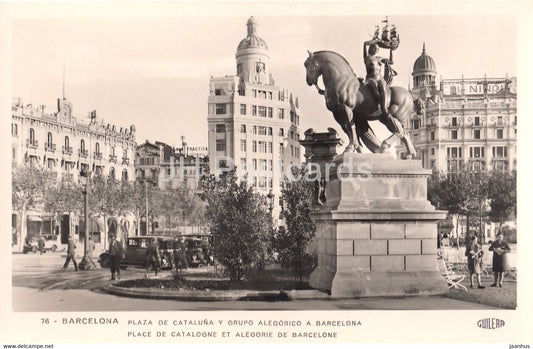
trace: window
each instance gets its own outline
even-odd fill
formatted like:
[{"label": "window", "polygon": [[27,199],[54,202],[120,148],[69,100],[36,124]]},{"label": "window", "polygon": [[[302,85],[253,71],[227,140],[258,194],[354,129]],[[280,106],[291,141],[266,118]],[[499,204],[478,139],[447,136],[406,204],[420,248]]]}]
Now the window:
[{"label": "window", "polygon": [[479,139],[482,137],[480,136],[481,130],[474,130],[473,133],[473,138],[475,139]]},{"label": "window", "polygon": [[253,168],[256,172],[258,169],[258,164],[257,159],[253,159]]},{"label": "window", "polygon": [[109,177],[114,180],[115,178],[115,168],[113,167],[111,167],[109,173]]},{"label": "window", "polygon": [[430,164],[431,168],[435,168],[435,160],[431,160]]},{"label": "window", "polygon": [[293,145],[290,145],[290,153],[291,157],[294,157],[294,149]]},{"label": "window", "polygon": [[238,63],[237,66],[237,74],[238,74],[242,73],[243,69],[242,68],[242,63]]},{"label": "window", "polygon": [[80,148],[83,152],[85,149],[85,141],[82,139],[80,142]]},{"label": "window", "polygon": [[[110,151],[111,155],[115,155],[115,147],[113,146],[111,146]],[[99,152],[99,145],[98,148],[97,152]],[[126,154],[127,155],[127,150],[125,150]],[[127,156],[123,156],[126,157],[127,157]]]},{"label": "window", "polygon": [[266,99],[266,91],[258,91],[258,98],[262,99]]},{"label": "window", "polygon": [[471,147],[470,150],[470,157],[473,158],[477,158],[484,157],[484,147]]},{"label": "window", "polygon": [[[126,159],[128,158],[128,153],[127,149],[124,149],[123,152],[123,158]],[[113,153],[112,153],[114,156],[114,146],[112,149]]]},{"label": "window", "polygon": [[262,176],[260,178],[259,176],[258,187],[261,188],[265,188],[267,185],[266,177]]},{"label": "window", "polygon": [[259,152],[262,153],[266,153],[266,142],[264,141],[260,141],[258,142],[259,148]]},{"label": "window", "polygon": [[272,142],[268,142],[268,153],[272,154],[273,152],[273,146]]},{"label": "window", "polygon": [[284,119],[284,109],[281,109],[281,107],[278,111],[278,118],[280,119]]},{"label": "window", "polygon": [[252,150],[254,153],[257,152],[257,141],[253,141],[252,146]]},{"label": "window", "polygon": [[252,88],[252,93],[254,98],[257,98],[257,90],[253,89]]},{"label": "window", "polygon": [[246,115],[246,104],[240,104],[240,114],[242,115]]},{"label": "window", "polygon": [[267,171],[268,169],[268,171],[272,171],[273,167],[273,160],[269,160],[268,163]]},{"label": "window", "polygon": [[100,146],[98,142],[95,144],[95,152],[96,154],[100,153]]},{"label": "window", "polygon": [[270,136],[271,136],[273,131],[272,127],[268,127],[267,132],[268,130],[267,134]]},{"label": "window", "polygon": [[261,135],[266,135],[267,133],[267,128],[264,126],[259,126],[258,129],[258,134]]},{"label": "window", "polygon": [[126,169],[125,168],[122,172],[122,181],[127,181],[128,179],[128,173]]},{"label": "window", "polygon": [[451,139],[458,139],[458,131],[456,130],[452,130],[451,133]]},{"label": "window", "polygon": [[242,170],[246,170],[247,165],[246,167],[246,165],[247,159],[245,158],[240,158],[240,167]]},{"label": "window", "polygon": [[35,139],[35,132],[33,128],[30,128],[29,133],[29,138],[31,143],[34,143]]},{"label": "window", "polygon": [[50,145],[54,142],[53,141],[52,133],[48,132],[47,137],[47,141],[48,145]]},{"label": "window", "polygon": [[257,116],[257,107],[258,106],[254,105],[252,107],[252,116]]},{"label": "window", "polygon": [[435,154],[435,148],[431,148],[430,153],[433,157]]},{"label": "window", "polygon": [[499,139],[503,139],[503,129],[497,129],[496,132],[496,138]]},{"label": "window", "polygon": [[224,139],[217,139],[216,142],[216,151],[225,151],[226,149],[226,140]]},{"label": "window", "polygon": [[435,131],[431,131],[430,134],[430,140],[433,141],[435,140]]},{"label": "window", "polygon": [[296,158],[300,158],[300,148],[297,146],[295,146],[295,156]]},{"label": "window", "polygon": [[460,147],[448,147],[447,150],[447,156],[453,158],[462,158],[462,148]]},{"label": "window", "polygon": [[245,124],[241,124],[240,127],[240,132],[242,133],[246,133],[246,126]]},{"label": "window", "polygon": [[499,158],[503,157],[507,157],[507,147],[505,146],[499,146],[495,147],[492,147],[492,153],[493,157],[499,157]]},{"label": "window", "polygon": [[18,136],[18,124],[14,123],[12,125],[12,135],[16,136],[17,134]]},{"label": "window", "polygon": [[225,124],[216,124],[216,133],[225,133]]},{"label": "window", "polygon": [[68,150],[69,146],[69,137],[67,136],[65,136],[64,145],[66,150]]},{"label": "window", "polygon": [[215,93],[213,93],[217,96],[223,95],[222,94],[222,89],[218,88],[216,90],[215,88]]},{"label": "window", "polygon": [[497,125],[499,126],[503,125],[503,118],[502,116],[498,116],[497,119]]},{"label": "window", "polygon": [[279,145],[279,154],[282,155],[284,154],[284,145],[285,144],[281,143]]},{"label": "window", "polygon": [[457,117],[452,117],[451,122],[451,126],[457,126]]},{"label": "window", "polygon": [[285,129],[281,128],[280,127],[278,135],[283,137],[284,135],[284,130]]},{"label": "window", "polygon": [[216,104],[216,113],[217,115],[226,114],[226,104]]},{"label": "window", "polygon": [[273,97],[273,93],[272,92],[268,92],[268,97],[271,101]]},{"label": "window", "polygon": [[253,134],[257,134],[257,127],[255,124],[253,127]]},{"label": "window", "polygon": [[246,140],[240,140],[240,149],[242,152],[246,152]]},{"label": "window", "polygon": [[267,170],[267,161],[264,159],[259,159],[259,171],[264,172]]},{"label": "window", "polygon": [[474,125],[476,126],[480,126],[480,117],[474,117]]},{"label": "window", "polygon": [[268,117],[271,118],[273,117],[273,109],[272,107],[268,107],[267,114]]},{"label": "window", "polygon": [[266,117],[266,107],[262,106],[259,106],[258,109],[258,113],[260,117]]}]

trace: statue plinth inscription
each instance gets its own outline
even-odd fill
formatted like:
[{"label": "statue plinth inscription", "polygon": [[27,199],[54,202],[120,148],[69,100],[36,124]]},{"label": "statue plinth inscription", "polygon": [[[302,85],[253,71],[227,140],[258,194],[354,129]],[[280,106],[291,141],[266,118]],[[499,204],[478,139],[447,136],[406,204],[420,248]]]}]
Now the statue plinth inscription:
[{"label": "statue plinth inscription", "polygon": [[[446,212],[436,210],[427,199],[427,178],[431,172],[422,168],[419,160],[398,160],[387,154],[367,154],[345,153],[334,157],[330,165],[320,164],[321,168],[329,167],[325,193],[328,201],[312,214],[317,227],[318,266],[311,275],[310,286],[328,292],[335,297],[361,297],[439,294],[446,291],[447,285],[437,268],[437,221],[446,218]],[[308,134],[308,141],[313,136]]]}]

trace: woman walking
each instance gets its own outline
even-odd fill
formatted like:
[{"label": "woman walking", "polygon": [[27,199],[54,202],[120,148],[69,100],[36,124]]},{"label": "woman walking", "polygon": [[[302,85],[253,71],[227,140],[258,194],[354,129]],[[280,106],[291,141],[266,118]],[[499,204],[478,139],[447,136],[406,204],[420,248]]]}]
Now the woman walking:
[{"label": "woman walking", "polygon": [[503,275],[505,271],[506,265],[506,254],[512,251],[509,246],[503,239],[503,234],[498,232],[497,236],[497,240],[494,241],[489,248],[489,251],[493,251],[493,259],[492,266],[494,277],[494,283],[490,286],[495,287],[497,286],[502,287],[503,279]]}]

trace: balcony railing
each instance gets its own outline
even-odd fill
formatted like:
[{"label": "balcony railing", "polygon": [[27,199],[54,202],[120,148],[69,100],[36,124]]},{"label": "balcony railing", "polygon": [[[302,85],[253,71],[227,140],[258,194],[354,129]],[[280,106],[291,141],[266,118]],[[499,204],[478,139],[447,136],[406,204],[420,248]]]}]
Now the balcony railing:
[{"label": "balcony railing", "polygon": [[123,157],[122,160],[122,164],[125,165],[129,165],[130,159],[125,157]]},{"label": "balcony railing", "polygon": [[27,147],[33,148],[37,148],[38,146],[38,141],[34,139],[27,139],[26,141]]},{"label": "balcony railing", "polygon": [[62,149],[63,154],[71,155],[73,153],[73,149],[74,148],[70,147],[63,146]]},{"label": "balcony railing", "polygon": [[115,155],[109,155],[109,161],[115,163],[117,162],[117,156]]},{"label": "balcony railing", "polygon": [[87,157],[88,155],[88,150],[84,149],[79,149],[79,156],[82,157]]},{"label": "balcony railing", "polygon": [[48,143],[43,144],[45,145],[45,151],[54,152],[56,151],[56,144]]},{"label": "balcony railing", "polygon": [[100,152],[95,152],[94,154],[94,158],[97,160],[101,160],[103,156],[104,155]]}]

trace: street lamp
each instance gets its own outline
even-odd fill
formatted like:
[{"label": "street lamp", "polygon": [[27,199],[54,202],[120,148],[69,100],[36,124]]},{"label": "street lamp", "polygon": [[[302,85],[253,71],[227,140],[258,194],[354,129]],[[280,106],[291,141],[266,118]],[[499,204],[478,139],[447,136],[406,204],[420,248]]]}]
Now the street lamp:
[{"label": "street lamp", "polygon": [[91,173],[88,169],[84,168],[80,172],[80,176],[86,178],[86,182],[85,187],[82,191],[84,198],[84,223],[85,227],[84,242],[84,255],[81,262],[79,264],[79,269],[84,270],[93,270],[97,268],[95,264],[90,257],[90,253],[88,244],[89,232],[89,217],[88,213],[89,199],[89,191],[90,177]]}]

